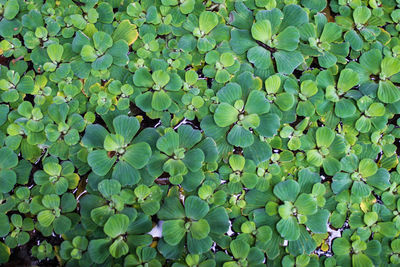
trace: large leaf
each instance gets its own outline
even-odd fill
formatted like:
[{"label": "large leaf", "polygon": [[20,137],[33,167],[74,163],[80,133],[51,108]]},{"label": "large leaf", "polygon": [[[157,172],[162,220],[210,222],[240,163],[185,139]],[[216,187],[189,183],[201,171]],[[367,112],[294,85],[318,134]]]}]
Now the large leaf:
[{"label": "large leaf", "polygon": [[263,114],[268,112],[270,108],[270,104],[266,98],[264,93],[260,91],[254,90],[252,91],[251,91],[247,99],[247,101],[245,107],[245,111],[249,113],[250,114],[254,113],[257,114]]},{"label": "large leaf", "polygon": [[280,200],[285,201],[289,201],[293,202],[295,201],[300,190],[300,188],[297,182],[293,180],[289,180],[283,181],[279,183],[274,187],[273,192]]},{"label": "large leaf", "polygon": [[291,216],[290,217],[286,219],[282,219],[277,223],[276,228],[277,230],[284,239],[290,241],[294,241],[298,239],[300,235],[300,230],[299,226],[295,217]]},{"label": "large leaf", "polygon": [[296,206],[298,213],[305,215],[311,215],[316,213],[317,211],[317,202],[315,198],[308,194],[303,193],[299,195],[294,204]]},{"label": "large leaf", "polygon": [[292,26],[290,26],[286,28],[286,29],[279,33],[274,41],[276,42],[276,48],[288,51],[295,51],[298,46],[300,36],[298,31],[296,27]]},{"label": "large leaf", "polygon": [[307,215],[307,220],[306,225],[312,232],[317,233],[326,233],[327,231],[328,220],[330,215],[329,211],[324,209],[320,209],[318,212],[312,215]]},{"label": "large leaf", "polygon": [[107,153],[107,151],[103,150],[97,150],[90,152],[88,156],[88,164],[97,175],[102,176],[106,175],[110,170],[114,164],[117,158],[115,155],[113,157],[112,155]]},{"label": "large leaf", "polygon": [[165,241],[169,244],[173,246],[176,246],[182,239],[185,235],[185,230],[184,226],[185,222],[182,220],[168,220],[163,223],[162,230],[163,237]]},{"label": "large leaf", "polygon": [[113,120],[113,124],[115,132],[120,135],[124,137],[125,144],[126,143],[130,143],[132,139],[135,135],[139,129],[140,127],[139,121],[134,117],[129,117],[125,115],[120,115]]},{"label": "large leaf", "polygon": [[245,259],[248,255],[250,251],[250,247],[249,244],[242,240],[236,239],[237,240],[233,240],[230,244],[230,248],[233,255],[235,259]]},{"label": "large leaf", "polygon": [[244,148],[252,145],[254,141],[254,139],[253,135],[251,131],[239,125],[234,125],[232,129],[229,132],[227,138],[228,142],[232,145]]},{"label": "large leaf", "polygon": [[171,98],[170,97],[167,93],[162,90],[161,91],[157,91],[153,93],[152,101],[151,104],[152,108],[157,111],[162,111],[167,109],[171,106],[172,102]]},{"label": "large leaf", "polygon": [[100,264],[104,263],[109,256],[110,256],[109,249],[110,243],[111,243],[109,239],[95,239],[90,241],[88,248],[88,252],[91,259],[94,263]]},{"label": "large leaf", "polygon": [[288,75],[292,73],[304,60],[304,59],[301,53],[297,51],[288,52],[286,51],[279,51],[275,53],[274,52],[275,61],[276,59],[277,68],[278,72],[282,74],[286,74]]},{"label": "large leaf", "polygon": [[200,14],[199,21],[199,25],[200,31],[205,32],[203,33],[208,34],[218,23],[218,18],[217,13],[208,11],[204,11]]},{"label": "large leaf", "polygon": [[108,219],[104,226],[104,231],[109,237],[114,238],[125,233],[127,231],[129,224],[129,218],[127,215],[123,214],[115,214]]},{"label": "large leaf", "polygon": [[0,192],[3,193],[7,193],[11,191],[14,187],[17,181],[17,177],[16,173],[12,170],[1,170],[0,168]]},{"label": "large leaf", "polygon": [[17,166],[18,162],[18,158],[16,154],[9,148],[8,147],[4,147],[0,149],[0,169],[9,169],[14,167]]},{"label": "large leaf", "polygon": [[202,219],[208,213],[209,209],[209,207],[207,203],[196,196],[189,196],[185,201],[185,213],[188,218],[196,220]]},{"label": "large leaf", "polygon": [[272,36],[272,29],[271,24],[269,20],[263,20],[253,23],[251,30],[252,36],[255,40],[257,40],[262,42],[266,45],[271,38]]},{"label": "large leaf", "polygon": [[232,106],[226,103],[220,103],[215,111],[214,115],[214,119],[216,124],[221,127],[225,127],[230,125],[237,121],[238,119],[239,112]]},{"label": "large leaf", "polygon": [[379,85],[377,95],[380,101],[384,103],[392,103],[397,102],[400,98],[400,89],[394,85],[391,81],[387,80],[385,81],[379,81]]},{"label": "large leaf", "polygon": [[133,167],[137,169],[140,169],[147,165],[152,153],[151,148],[148,144],[144,142],[140,142],[140,143],[133,144],[128,147],[127,148],[124,154],[121,158],[121,160],[123,160],[127,162]]},{"label": "large leaf", "polygon": [[203,219],[198,220],[200,221],[192,222],[190,229],[190,231],[194,239],[203,239],[207,237],[210,231],[210,227],[207,221]]},{"label": "large leaf", "polygon": [[54,62],[60,62],[63,54],[64,49],[62,45],[58,44],[50,44],[47,48],[47,52],[50,59]]},{"label": "large leaf", "polygon": [[157,148],[158,149],[162,152],[163,152],[169,156],[173,155],[174,151],[179,148],[179,134],[173,131],[169,131],[163,136],[158,139],[156,144]]},{"label": "large leaf", "polygon": [[338,25],[338,24],[331,22],[330,22],[326,24],[325,25],[321,35],[320,40],[322,42],[326,42],[330,43],[335,41],[341,37],[342,35],[342,30]]},{"label": "large leaf", "polygon": [[102,53],[104,53],[107,49],[111,47],[113,43],[113,41],[110,35],[105,32],[99,31],[97,31],[93,36],[94,47]]},{"label": "large leaf", "polygon": [[129,44],[127,45],[132,45],[136,40],[138,37],[138,33],[134,24],[130,23],[130,21],[128,20],[123,20],[123,21],[119,23],[117,27],[114,31],[112,35],[112,37],[114,41],[115,42],[119,40],[124,40]]}]

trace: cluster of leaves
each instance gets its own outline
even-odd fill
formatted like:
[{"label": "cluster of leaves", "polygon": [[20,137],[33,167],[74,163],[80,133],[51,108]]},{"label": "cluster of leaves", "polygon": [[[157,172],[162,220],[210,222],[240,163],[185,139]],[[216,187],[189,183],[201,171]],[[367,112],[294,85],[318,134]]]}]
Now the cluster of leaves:
[{"label": "cluster of leaves", "polygon": [[[277,266],[398,266],[400,262],[400,168],[397,148],[400,136],[400,0],[115,0],[46,1],[0,0],[0,238],[0,264],[8,262],[11,254],[21,247],[39,260],[52,260],[66,266],[200,266],[204,267]],[[51,242],[56,237],[60,239],[56,245]]]}]

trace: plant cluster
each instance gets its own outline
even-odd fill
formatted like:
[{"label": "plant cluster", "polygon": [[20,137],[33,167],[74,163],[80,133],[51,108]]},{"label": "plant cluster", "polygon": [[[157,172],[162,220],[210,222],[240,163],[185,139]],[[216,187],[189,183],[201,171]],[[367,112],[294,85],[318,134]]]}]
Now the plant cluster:
[{"label": "plant cluster", "polygon": [[0,238],[0,264],[13,261],[23,249],[36,261],[68,266],[226,267],[289,266],[400,266],[400,170],[398,148],[400,133],[400,0],[127,0],[0,0]]}]

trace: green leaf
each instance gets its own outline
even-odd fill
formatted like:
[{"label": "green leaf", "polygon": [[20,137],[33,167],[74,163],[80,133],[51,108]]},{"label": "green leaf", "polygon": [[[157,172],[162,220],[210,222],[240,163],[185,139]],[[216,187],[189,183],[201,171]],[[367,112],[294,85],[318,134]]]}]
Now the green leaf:
[{"label": "green leaf", "polygon": [[108,33],[100,31],[98,31],[93,34],[93,40],[95,48],[102,53],[103,53],[109,48],[113,45],[113,41],[111,37]]},{"label": "green leaf", "polygon": [[3,193],[7,193],[11,191],[14,187],[17,181],[17,176],[15,172],[11,170],[6,170],[0,170],[0,192]]},{"label": "green leaf", "polygon": [[296,206],[298,213],[299,213],[303,215],[311,215],[316,213],[317,211],[317,201],[312,196],[308,194],[303,193],[299,195],[299,196],[295,202],[294,205]]},{"label": "green leaf", "polygon": [[395,224],[392,222],[380,222],[377,224],[379,227],[379,232],[384,236],[390,238],[395,238],[398,234],[399,230],[397,229]]},{"label": "green leaf", "polygon": [[271,24],[269,20],[263,20],[253,23],[253,24],[251,28],[251,32],[254,39],[262,42],[265,44],[267,44],[270,39],[271,41],[272,33],[272,28]]},{"label": "green leaf", "polygon": [[229,160],[229,164],[231,167],[233,171],[242,171],[245,165],[245,158],[243,156],[236,154],[234,154],[230,156]]},{"label": "green leaf", "polygon": [[306,226],[314,233],[326,233],[327,231],[328,220],[330,215],[329,211],[324,209],[319,209],[318,212],[312,215],[307,215],[307,219]]},{"label": "green leaf", "polygon": [[377,95],[379,100],[383,102],[384,103],[392,103],[396,102],[400,100],[400,91],[391,81],[387,80],[385,81],[379,81],[379,85]]},{"label": "green leaf", "polygon": [[286,5],[283,9],[284,18],[280,27],[280,30],[282,30],[289,26],[292,26],[299,27],[306,23],[308,23],[308,15],[306,11],[301,7],[297,5],[289,4],[291,5]]},{"label": "green leaf", "polygon": [[207,220],[209,225],[210,225],[210,232],[216,234],[223,234],[227,232],[229,228],[230,224],[228,215],[224,207],[218,207],[212,210],[203,218]]},{"label": "green leaf", "polygon": [[148,87],[152,87],[154,83],[151,75],[149,71],[145,68],[140,68],[134,73],[133,77],[133,81],[136,86],[150,88]]},{"label": "green leaf", "polygon": [[55,218],[55,219],[53,223],[54,231],[55,233],[60,235],[65,233],[70,230],[72,224],[71,220],[67,217],[63,215],[59,216],[61,217]]},{"label": "green leaf", "polygon": [[210,227],[207,221],[203,219],[198,220],[200,221],[192,222],[190,229],[191,234],[194,239],[203,239],[207,237],[210,231]]},{"label": "green leaf", "polygon": [[342,35],[342,31],[341,27],[337,24],[332,22],[328,22],[330,23],[325,24],[323,31],[321,35],[320,40],[321,42],[325,42],[330,43],[335,41],[341,37]]},{"label": "green leaf", "polygon": [[97,59],[97,55],[95,50],[92,46],[88,45],[84,45],[80,53],[82,59],[86,62],[93,62]]},{"label": "green leaf", "polygon": [[185,217],[184,208],[183,208],[181,203],[178,198],[174,197],[167,197],[164,199],[164,203],[163,205],[158,213],[158,217],[163,220],[180,219]]},{"label": "green leaf", "polygon": [[[9,233],[10,229],[10,222],[8,216],[5,214],[1,214],[0,217],[0,237],[4,237]],[[14,224],[15,226],[15,223]]]},{"label": "green leaf", "polygon": [[371,11],[368,7],[364,6],[358,6],[358,7],[354,9],[353,15],[354,21],[357,24],[365,24],[371,16]]},{"label": "green leaf", "polygon": [[232,106],[226,103],[220,103],[215,111],[214,115],[214,119],[216,124],[221,127],[225,127],[230,125],[236,122],[238,119],[239,112]]},{"label": "green leaf", "polygon": [[371,189],[368,185],[361,181],[354,181],[351,189],[351,193],[357,197],[362,197],[360,198],[366,197],[370,194],[371,190]]},{"label": "green leaf", "polygon": [[135,185],[139,181],[141,177],[139,172],[135,167],[134,169],[131,165],[124,161],[118,161],[115,166],[112,174],[112,178],[117,180],[118,181],[119,181],[122,186],[131,185]]},{"label": "green leaf", "polygon": [[179,127],[177,131],[179,135],[179,147],[184,147],[182,148],[190,149],[201,140],[202,136],[200,131],[198,130],[193,129],[191,126],[187,125],[183,125]]},{"label": "green leaf", "polygon": [[374,160],[367,158],[363,159],[362,159],[359,164],[359,171],[361,175],[365,178],[373,175],[377,172],[378,168],[378,167]]},{"label": "green leaf", "polygon": [[203,33],[208,34],[218,23],[218,18],[217,13],[208,11],[204,11],[200,14],[199,19],[199,25],[200,31],[205,32]]},{"label": "green leaf", "polygon": [[323,161],[323,167],[326,174],[332,176],[334,175],[341,170],[341,163],[335,158],[331,156],[327,156]]},{"label": "green leaf", "polygon": [[108,133],[106,129],[100,125],[96,124],[91,124],[86,127],[85,135],[83,136],[82,141],[83,145],[89,148],[102,148],[104,143],[104,141]]},{"label": "green leaf", "polygon": [[10,253],[11,255],[10,248],[6,246],[3,242],[0,242],[0,264],[6,263],[9,261]]},{"label": "green leaf", "polygon": [[371,127],[371,122],[370,118],[368,118],[363,115],[356,121],[355,127],[358,131],[362,133],[366,133],[370,131]]},{"label": "green leaf", "polygon": [[88,251],[90,258],[94,263],[101,264],[105,262],[106,260],[110,255],[109,250],[110,240],[108,239],[94,239],[89,242]]},{"label": "green leaf", "polygon": [[183,159],[183,163],[184,161],[186,167],[191,171],[194,172],[198,170],[202,167],[204,160],[204,154],[202,150],[197,148],[198,149],[192,149],[185,153],[185,158]]},{"label": "green leaf", "polygon": [[185,235],[185,227],[184,229],[185,222],[182,220],[168,220],[163,223],[162,228],[162,232],[164,240],[169,244],[173,246],[176,246],[182,239]]},{"label": "green leaf", "polygon": [[16,154],[9,148],[8,147],[4,147],[0,149],[0,169],[9,169],[14,167],[17,166],[18,162],[18,158]]},{"label": "green leaf", "polygon": [[105,176],[110,170],[114,164],[117,158],[116,156],[110,157],[109,156],[106,150],[96,150],[91,152],[90,152],[88,156],[88,163],[91,168],[92,168],[93,172],[100,176]]},{"label": "green leaf", "polygon": [[374,265],[370,258],[364,254],[362,253],[358,253],[360,254],[354,254],[352,257],[352,266],[357,267],[373,267]]},{"label": "green leaf", "polygon": [[114,43],[120,40],[125,40],[128,45],[131,45],[135,42],[138,37],[138,33],[136,29],[136,26],[126,19],[120,22],[117,27],[113,32],[112,37]]},{"label": "green leaf", "polygon": [[293,51],[289,52],[285,51],[279,51],[275,53],[274,52],[275,61],[276,59],[277,68],[278,72],[282,74],[286,74],[288,75],[292,73],[304,60],[304,59],[301,53],[297,51]]},{"label": "green leaf", "polygon": [[133,137],[135,136],[138,131],[140,127],[139,121],[134,117],[129,117],[125,115],[120,115],[113,120],[113,124],[115,132],[120,135],[124,137],[124,140],[127,144],[131,142]]},{"label": "green leaf", "polygon": [[37,216],[38,221],[41,225],[45,227],[49,227],[53,222],[55,218],[55,216],[51,210],[44,210],[40,212],[39,213]]},{"label": "green leaf", "polygon": [[377,74],[380,72],[381,68],[382,55],[380,50],[376,49],[371,49],[361,55],[359,61],[363,68],[367,70],[370,73]]},{"label": "green leaf", "polygon": [[121,185],[118,181],[105,179],[98,184],[98,188],[99,192],[106,198],[110,200],[111,196],[119,194],[121,190]]},{"label": "green leaf", "polygon": [[108,151],[119,151],[124,147],[125,143],[124,137],[120,135],[116,134],[110,134],[112,135],[107,135],[104,142],[104,149]]},{"label": "green leaf", "polygon": [[257,46],[257,44],[253,39],[250,32],[248,30],[244,30],[234,29],[231,32],[231,37],[230,44],[231,46],[233,51],[239,55],[244,53],[250,49],[251,48]]},{"label": "green leaf", "polygon": [[158,139],[156,144],[157,148],[158,149],[163,152],[169,156],[172,156],[176,149],[178,149],[180,141],[179,134],[173,131],[169,131],[163,136]]},{"label": "green leaf", "polygon": [[250,250],[250,248],[249,244],[244,241],[239,239],[234,239],[230,244],[230,249],[235,259],[246,259],[249,254]]},{"label": "green leaf", "polygon": [[352,101],[348,99],[342,99],[338,101],[335,106],[335,115],[339,117],[340,118],[348,118],[354,116],[355,112],[356,112],[356,108]]},{"label": "green leaf", "polygon": [[280,120],[277,114],[272,113],[268,113],[260,116],[260,123],[259,127],[256,128],[256,132],[265,137],[273,137],[277,132],[277,131],[280,127]]},{"label": "green leaf", "polygon": [[3,15],[6,20],[11,20],[15,18],[15,17],[18,13],[20,8],[19,5],[18,0],[8,0],[7,2],[6,0],[4,7],[4,11]]},{"label": "green leaf", "polygon": [[247,101],[245,105],[245,111],[250,114],[261,114],[259,115],[266,113],[270,110],[270,104],[266,98],[264,93],[260,91],[254,90],[252,91],[251,91],[247,99]]},{"label": "green leaf", "polygon": [[205,217],[209,210],[209,207],[207,203],[196,196],[189,196],[185,201],[185,211],[186,217],[191,218],[189,219],[199,220]]},{"label": "green leaf", "polygon": [[274,41],[277,49],[280,49],[288,51],[295,51],[298,46],[300,35],[296,27],[292,26],[290,26],[286,28],[286,29],[279,33]]},{"label": "green leaf", "polygon": [[127,162],[133,167],[137,169],[140,169],[147,165],[152,153],[151,148],[148,144],[144,142],[140,142],[140,143],[133,144],[128,147],[127,148],[124,154],[121,158],[121,160],[123,160]]},{"label": "green leaf", "polygon": [[153,80],[158,86],[163,87],[170,81],[170,77],[168,73],[166,71],[160,70],[158,70],[152,73],[152,78]]},{"label": "green leaf", "polygon": [[50,59],[54,62],[60,62],[63,54],[64,49],[62,45],[58,44],[50,44],[47,48],[47,52]]},{"label": "green leaf", "polygon": [[316,142],[318,147],[330,147],[335,138],[335,134],[330,128],[326,127],[321,127],[317,129],[316,134]]},{"label": "green leaf", "polygon": [[300,235],[300,230],[299,226],[295,217],[291,216],[290,217],[286,219],[282,219],[276,224],[276,228],[277,230],[284,239],[290,241],[294,241],[298,239]]},{"label": "green leaf", "polygon": [[335,254],[340,255],[348,255],[350,252],[351,246],[348,240],[344,237],[334,238],[332,245],[332,249]]},{"label": "green leaf", "polygon": [[257,68],[265,70],[271,69],[273,65],[271,57],[271,53],[267,50],[260,46],[256,46],[249,49],[247,54],[247,58],[250,63],[251,63]]},{"label": "green leaf", "polygon": [[102,206],[100,207],[99,207],[92,209],[90,213],[90,217],[93,221],[95,223],[100,226],[102,226],[105,224],[109,217],[110,217],[114,214],[114,210],[108,206]]},{"label": "green leaf", "polygon": [[339,80],[338,81],[337,88],[341,90],[342,92],[346,92],[355,86],[359,83],[359,78],[358,73],[351,69],[345,69],[340,72]]},{"label": "green leaf", "polygon": [[115,258],[119,258],[129,253],[129,248],[125,241],[122,239],[118,239],[113,242],[113,244],[109,247],[109,251],[111,255]]},{"label": "green leaf", "polygon": [[57,163],[53,162],[49,162],[49,163],[44,164],[43,169],[48,175],[53,176],[60,176],[62,170],[62,166]]},{"label": "green leaf", "polygon": [[127,215],[123,214],[115,214],[108,219],[104,226],[104,231],[109,237],[114,238],[125,233],[127,231],[129,224],[129,218]]},{"label": "green leaf", "polygon": [[254,140],[253,134],[247,129],[237,124],[233,126],[233,127],[229,132],[227,138],[228,142],[232,145],[244,148],[247,147],[251,146],[253,144]]},{"label": "green leaf", "polygon": [[369,176],[367,179],[367,184],[377,188],[380,190],[384,191],[388,189],[391,185],[390,180],[390,176],[389,172],[385,169],[381,168],[377,170],[377,172],[373,175]]},{"label": "green leaf", "polygon": [[381,76],[382,74],[384,78],[388,78],[399,72],[400,68],[400,60],[396,58],[390,57],[386,57],[382,60],[381,65]]},{"label": "green leaf", "polygon": [[152,108],[157,111],[163,111],[167,109],[171,106],[172,102],[171,98],[170,97],[167,93],[162,90],[161,91],[157,91],[153,93],[153,95],[151,103]]},{"label": "green leaf", "polygon": [[108,53],[96,59],[92,64],[92,68],[95,70],[105,70],[109,67],[110,67],[113,62],[113,57],[109,54]]},{"label": "green leaf", "polygon": [[300,188],[297,182],[293,180],[287,180],[279,183],[274,187],[273,192],[280,200],[285,201],[289,201],[293,202],[295,201],[300,190]]}]

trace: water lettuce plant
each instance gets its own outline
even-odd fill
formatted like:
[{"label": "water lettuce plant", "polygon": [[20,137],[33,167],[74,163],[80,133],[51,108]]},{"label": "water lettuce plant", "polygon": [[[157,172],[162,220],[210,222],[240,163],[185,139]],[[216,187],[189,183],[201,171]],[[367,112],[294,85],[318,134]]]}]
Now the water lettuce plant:
[{"label": "water lettuce plant", "polygon": [[41,1],[0,0],[0,238],[0,266],[137,266],[150,267],[339,266],[398,266],[400,262],[400,176],[399,153],[400,125],[400,0],[394,0],[122,0]]}]

